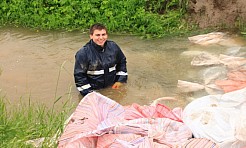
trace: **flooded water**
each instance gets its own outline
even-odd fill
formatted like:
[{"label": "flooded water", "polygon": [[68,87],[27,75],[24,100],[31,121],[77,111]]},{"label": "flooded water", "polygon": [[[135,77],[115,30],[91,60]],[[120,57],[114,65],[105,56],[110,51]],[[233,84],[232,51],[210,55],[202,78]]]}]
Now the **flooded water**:
[{"label": "flooded water", "polygon": [[[75,32],[41,31],[37,31],[20,28],[0,28],[0,93],[6,97],[13,104],[20,102],[30,102],[40,104],[45,104],[50,108],[54,103],[59,97],[59,101],[55,104],[59,109],[65,102],[77,104],[82,98],[75,87],[73,75],[74,58],[75,52],[88,41],[89,37],[87,33]],[[230,49],[234,47],[243,47],[246,39],[233,35],[233,42],[224,42],[224,44],[216,45],[203,46],[192,43],[186,38],[175,38],[148,40],[143,40],[136,36],[118,35],[109,34],[109,39],[113,40],[121,47],[127,58],[127,65],[129,78],[128,83],[118,90],[113,90],[109,88],[97,91],[123,105],[128,105],[133,103],[137,103],[143,105],[148,105],[154,100],[161,97],[175,97],[178,101],[166,101],[166,104],[171,107],[183,107],[189,102],[188,97],[193,97],[198,94],[187,94],[181,93],[177,88],[177,84],[178,80],[185,80],[193,82],[201,82],[201,71],[205,67],[197,67],[191,66],[191,61],[197,53],[204,51],[218,55],[226,53]],[[201,92],[199,95],[205,92]]]}]

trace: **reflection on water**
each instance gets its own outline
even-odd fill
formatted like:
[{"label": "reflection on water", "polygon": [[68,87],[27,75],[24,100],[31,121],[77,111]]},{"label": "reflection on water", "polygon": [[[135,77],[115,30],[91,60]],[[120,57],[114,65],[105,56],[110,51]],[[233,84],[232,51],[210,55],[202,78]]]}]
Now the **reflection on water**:
[{"label": "reflection on water", "polygon": [[[26,29],[16,28],[0,28],[0,90],[1,94],[6,96],[11,102],[16,102],[21,99],[23,102],[30,100],[35,103],[43,103],[52,106],[57,97],[63,96],[57,103],[64,103],[71,97],[71,103],[78,103],[81,97],[76,89],[74,84],[73,73],[74,56],[77,50],[89,40],[88,34],[77,32],[55,32],[51,31],[43,32],[31,31]],[[179,106],[184,107],[188,102],[190,97],[194,97],[194,94],[181,94],[177,89],[177,80],[185,80],[195,82],[201,82],[201,71],[205,67],[197,67],[191,66],[191,61],[194,56],[204,51],[217,55],[228,52],[228,49],[240,46],[244,46],[242,38],[233,36],[234,42],[223,45],[217,45],[203,46],[190,43],[187,38],[176,38],[149,40],[142,40],[137,37],[131,36],[110,35],[110,39],[116,41],[126,55],[129,78],[128,83],[119,90],[113,90],[109,88],[97,91],[124,105],[135,103],[143,105],[151,103],[155,99],[162,97],[176,97],[178,101],[164,102],[171,107]],[[204,91],[198,94],[203,95]]]}]

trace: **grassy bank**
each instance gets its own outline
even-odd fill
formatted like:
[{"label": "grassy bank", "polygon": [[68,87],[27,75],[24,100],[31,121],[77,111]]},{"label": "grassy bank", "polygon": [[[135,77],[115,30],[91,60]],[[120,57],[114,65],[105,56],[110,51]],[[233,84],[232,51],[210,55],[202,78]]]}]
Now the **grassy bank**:
[{"label": "grassy bank", "polygon": [[0,140],[1,138],[0,147],[3,148],[22,148],[20,147],[26,148],[40,146],[44,148],[56,147],[57,143],[55,142],[62,131],[64,125],[64,121],[68,118],[70,112],[73,107],[69,106],[65,103],[63,107],[63,111],[58,112],[53,109],[49,109],[43,105],[34,105],[21,103],[13,107],[7,109],[6,105],[7,106],[11,106],[10,105],[7,99],[3,97],[0,97]]}]

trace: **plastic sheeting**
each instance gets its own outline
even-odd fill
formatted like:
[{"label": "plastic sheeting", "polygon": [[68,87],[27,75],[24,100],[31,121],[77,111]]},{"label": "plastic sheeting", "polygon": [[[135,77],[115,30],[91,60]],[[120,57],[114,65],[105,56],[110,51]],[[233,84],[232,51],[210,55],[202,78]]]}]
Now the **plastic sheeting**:
[{"label": "plastic sheeting", "polygon": [[181,118],[183,109],[179,108],[170,109],[164,105],[158,104],[155,106],[141,106],[137,104],[133,104],[129,106],[122,106],[116,102],[96,92],[92,92],[83,98],[70,118],[70,120],[66,126],[59,140],[59,148],[65,147],[68,148],[88,148],[122,147],[127,148],[131,147],[134,148],[171,147],[180,147],[189,140],[192,136],[190,129],[183,123]]}]

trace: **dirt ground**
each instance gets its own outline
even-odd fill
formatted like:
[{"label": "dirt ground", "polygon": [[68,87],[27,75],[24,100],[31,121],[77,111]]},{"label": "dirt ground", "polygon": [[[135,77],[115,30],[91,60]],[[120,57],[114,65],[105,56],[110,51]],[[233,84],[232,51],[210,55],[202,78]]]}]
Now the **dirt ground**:
[{"label": "dirt ground", "polygon": [[235,24],[238,28],[238,25],[242,25],[243,19],[245,25],[246,21],[246,0],[189,0],[189,4],[188,11],[190,15],[190,16],[189,20],[192,22],[197,24],[200,28],[215,27],[219,27],[220,26],[234,28]]}]

